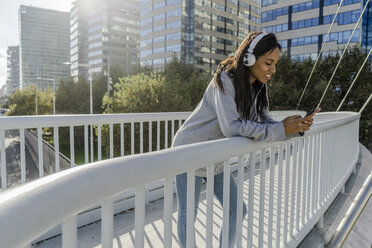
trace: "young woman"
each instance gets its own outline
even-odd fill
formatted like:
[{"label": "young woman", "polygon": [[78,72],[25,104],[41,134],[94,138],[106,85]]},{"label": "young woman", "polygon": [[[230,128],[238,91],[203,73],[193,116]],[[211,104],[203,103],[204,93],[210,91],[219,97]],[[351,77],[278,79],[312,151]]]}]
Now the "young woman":
[{"label": "young woman", "polygon": [[[305,118],[296,115],[288,117],[282,121],[275,121],[270,118],[267,87],[267,83],[275,72],[275,68],[279,58],[281,47],[273,33],[252,32],[248,34],[234,54],[219,64],[212,80],[206,90],[202,100],[190,116],[176,134],[173,143],[172,147],[188,144],[234,136],[244,136],[257,141],[285,141],[288,135],[295,134],[309,130],[313,122],[312,115]],[[187,174],[176,175],[176,185],[178,205],[178,235],[181,246],[186,248],[186,192]],[[231,174],[230,177],[230,201],[229,236],[228,247],[234,247],[235,243],[237,199],[237,186]],[[215,168],[214,187],[214,193],[221,205],[223,204],[223,164],[217,164]],[[200,191],[203,177],[206,177],[206,169],[200,169],[196,171],[195,186],[195,217],[198,209]],[[244,217],[247,211],[245,204],[243,208]],[[222,231],[221,229],[220,242],[220,248],[222,243]]]}]

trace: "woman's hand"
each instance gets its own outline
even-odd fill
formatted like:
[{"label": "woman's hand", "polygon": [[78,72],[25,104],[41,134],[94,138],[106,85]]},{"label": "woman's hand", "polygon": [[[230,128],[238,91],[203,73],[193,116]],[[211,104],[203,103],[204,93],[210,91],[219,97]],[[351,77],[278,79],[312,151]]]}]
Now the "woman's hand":
[{"label": "woman's hand", "polygon": [[287,135],[295,134],[300,132],[304,132],[309,130],[313,123],[313,117],[315,114],[303,118],[299,115],[290,116],[284,119],[283,122],[286,136]]}]

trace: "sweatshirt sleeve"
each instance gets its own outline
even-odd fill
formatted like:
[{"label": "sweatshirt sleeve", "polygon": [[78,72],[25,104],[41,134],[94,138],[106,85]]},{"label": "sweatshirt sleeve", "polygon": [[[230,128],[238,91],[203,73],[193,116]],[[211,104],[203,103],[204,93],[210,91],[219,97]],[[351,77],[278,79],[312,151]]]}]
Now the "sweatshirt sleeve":
[{"label": "sweatshirt sleeve", "polygon": [[274,124],[279,122],[280,121],[276,121],[272,119],[269,113],[269,110],[267,109],[265,109],[260,117],[261,119],[261,123],[266,124]]},{"label": "sweatshirt sleeve", "polygon": [[224,137],[241,136],[252,138],[256,141],[263,141],[267,142],[272,141],[282,141],[286,140],[283,122],[267,123],[259,123],[242,119],[238,113],[235,101],[235,92],[232,81],[224,71],[219,75],[224,88],[224,92],[218,87],[214,87],[214,105],[219,123]]}]

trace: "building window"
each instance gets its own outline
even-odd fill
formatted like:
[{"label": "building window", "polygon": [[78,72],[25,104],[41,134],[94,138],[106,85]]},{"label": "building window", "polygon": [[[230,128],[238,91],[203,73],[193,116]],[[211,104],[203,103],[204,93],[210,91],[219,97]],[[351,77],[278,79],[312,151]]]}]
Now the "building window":
[{"label": "building window", "polygon": [[149,7],[148,7],[144,9],[141,10],[141,16],[145,16],[146,15],[152,11],[152,6],[151,6]]},{"label": "building window", "polygon": [[276,20],[277,16],[288,15],[288,7],[283,7],[285,8],[281,8],[269,11],[263,12],[262,11],[261,18],[262,22],[273,21],[271,20]]},{"label": "building window", "polygon": [[152,23],[152,17],[144,19],[141,20],[141,27],[146,26],[151,23]]},{"label": "building window", "polygon": [[275,4],[277,3],[277,0],[262,0],[262,7]]},{"label": "building window", "polygon": [[141,30],[141,35],[140,33],[141,37],[144,37],[152,32],[152,28],[148,28],[148,29]]},{"label": "building window", "polygon": [[165,25],[159,25],[154,27],[154,32],[160,31],[165,29]]},{"label": "building window", "polygon": [[154,5],[154,10],[160,9],[161,8],[165,6],[165,2],[161,2]]},{"label": "building window", "polygon": [[169,40],[180,40],[181,38],[181,34],[179,31],[178,33],[170,34],[166,35],[166,39]]},{"label": "building window", "polygon": [[155,43],[161,42],[165,40],[165,37],[163,36],[158,36],[160,37],[155,37],[153,40],[154,44]]},{"label": "building window", "polygon": [[173,21],[175,22],[171,22],[167,23],[167,29],[174,29],[181,28],[181,21]]},{"label": "building window", "polygon": [[165,13],[164,13],[154,16],[154,21],[162,20],[165,19]]},{"label": "building window", "polygon": [[181,14],[181,8],[178,8],[167,12],[167,17],[179,17]]},{"label": "building window", "polygon": [[159,59],[154,59],[153,62],[155,64],[164,64],[165,63],[165,59],[163,58]]},{"label": "building window", "polygon": [[181,46],[180,44],[176,44],[178,45],[168,46],[166,47],[166,51],[169,52],[180,52],[181,50]]},{"label": "building window", "polygon": [[155,48],[154,51],[155,54],[159,53],[163,53],[165,51],[164,47],[159,47],[161,48]]},{"label": "building window", "polygon": [[176,5],[181,4],[181,0],[167,0],[167,5]]},{"label": "building window", "polygon": [[140,48],[145,47],[149,45],[152,44],[152,39],[148,39],[146,40],[142,40],[140,43],[140,47],[142,47]]},{"label": "building window", "polygon": [[144,58],[153,53],[152,52],[151,50],[142,50],[144,51],[140,51],[140,58]]}]

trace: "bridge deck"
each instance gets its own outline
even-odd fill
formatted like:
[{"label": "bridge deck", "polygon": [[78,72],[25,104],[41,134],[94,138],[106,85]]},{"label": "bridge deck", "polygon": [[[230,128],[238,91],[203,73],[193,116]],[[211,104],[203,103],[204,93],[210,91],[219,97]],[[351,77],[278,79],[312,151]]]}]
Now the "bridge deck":
[{"label": "bridge deck", "polygon": [[[357,166],[357,173],[352,175],[347,184],[346,189],[349,195],[339,195],[331,207],[327,212],[324,220],[325,230],[324,234],[320,235],[315,228],[302,243],[299,247],[314,247],[321,246],[326,241],[330,239],[335,229],[347,210],[360,188],[368,174],[372,169],[372,156],[367,149],[361,146],[361,158]],[[145,247],[163,247],[163,200],[158,200],[147,204],[146,209]],[[113,247],[134,247],[134,210],[130,210],[116,215],[114,219],[114,232]],[[101,247],[101,221],[91,224],[78,229],[78,247],[86,248],[91,247]],[[195,225],[196,232],[195,234],[197,247],[205,247],[205,234],[206,206],[205,192],[202,192],[200,200],[199,209]],[[253,239],[254,247],[258,247],[258,215],[260,207],[259,201],[260,179],[259,171],[257,169],[255,177],[255,186]],[[216,198],[214,204],[213,247],[218,247],[218,242],[219,234],[222,223],[222,209]],[[265,193],[264,246],[267,247],[269,200],[267,196],[269,195],[269,187],[265,187]],[[33,247],[45,248],[61,247],[61,235],[39,243]],[[172,247],[179,247],[177,236],[177,223],[176,200],[174,196],[173,223],[173,234]],[[359,220],[354,230],[359,233],[350,235],[350,240],[355,239],[355,234],[360,236],[364,226],[367,227],[369,222]],[[273,227],[273,247],[275,247],[276,210],[277,198],[274,196],[273,223],[269,224]],[[246,172],[244,186],[244,201],[248,205],[248,193],[249,185],[248,174]],[[247,237],[247,216],[243,223],[243,247],[247,247],[246,243]],[[372,203],[370,201],[363,214],[370,218],[372,211]],[[284,187],[282,187],[282,205],[286,200],[291,207],[291,197],[284,199]],[[283,238],[283,214],[284,208],[282,208],[281,219],[281,241]],[[371,233],[364,235],[366,243],[371,242]],[[270,170],[266,170],[266,183],[270,182]],[[275,184],[277,186],[278,173],[277,166],[275,166]],[[274,187],[274,195],[277,195],[277,187]],[[283,183],[285,179],[284,174],[285,168],[283,168]],[[339,200],[340,196],[348,199]],[[363,230],[370,230],[369,227]],[[356,247],[351,244],[349,247]]]}]

